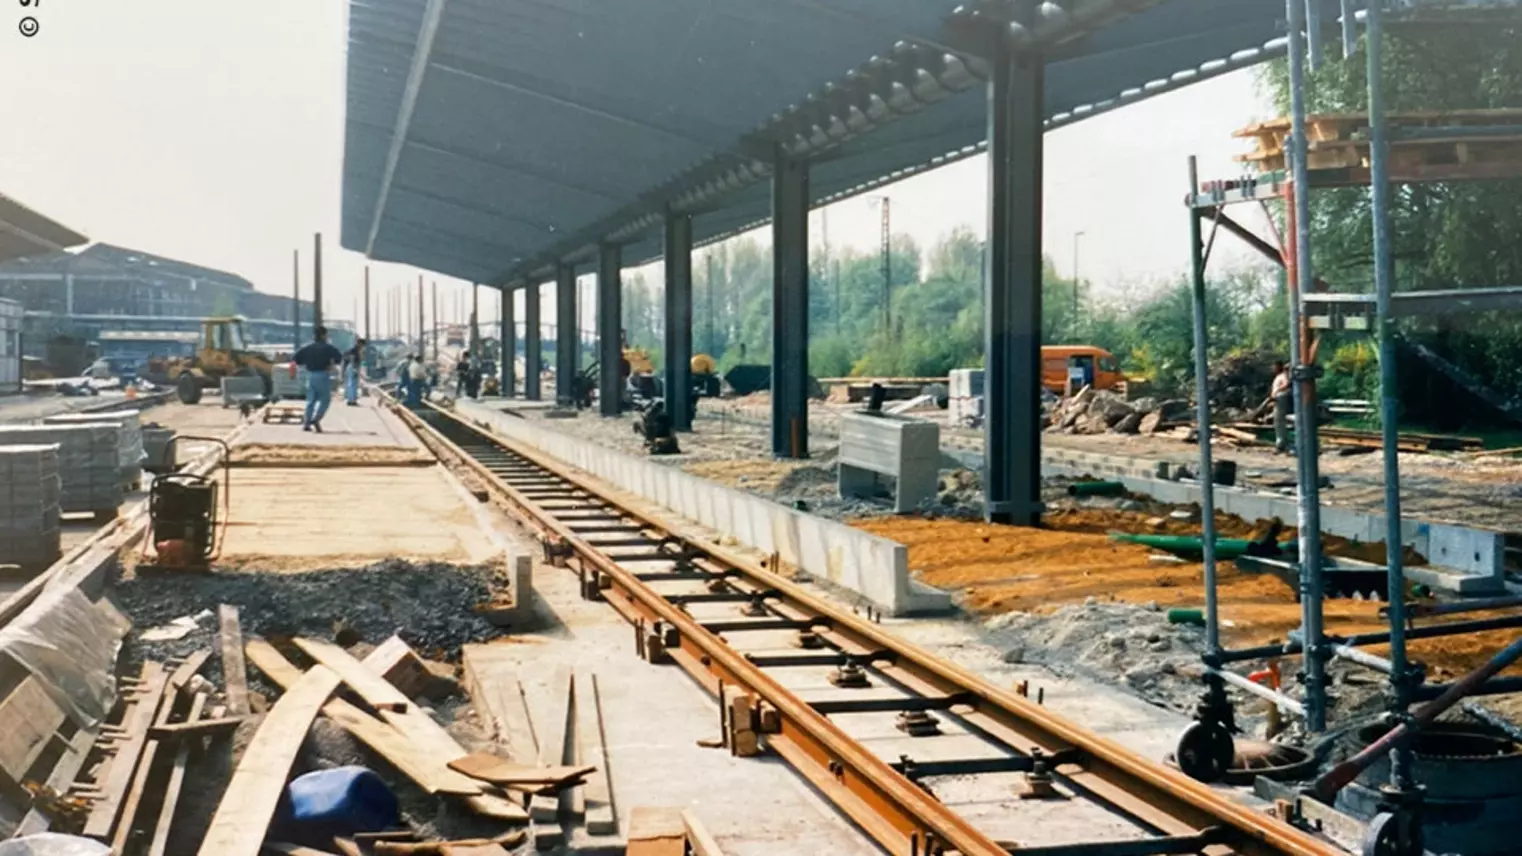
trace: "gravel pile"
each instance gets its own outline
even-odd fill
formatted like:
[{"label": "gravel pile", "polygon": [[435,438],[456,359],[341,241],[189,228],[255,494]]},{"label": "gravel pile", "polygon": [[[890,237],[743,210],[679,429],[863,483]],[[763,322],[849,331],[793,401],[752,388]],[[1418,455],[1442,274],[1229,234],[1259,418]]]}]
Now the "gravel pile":
[{"label": "gravel pile", "polygon": [[[134,665],[143,658],[166,659],[209,647],[217,649],[217,605],[224,603],[238,606],[244,636],[283,637],[302,635],[331,640],[342,630],[373,645],[397,633],[424,657],[456,661],[462,644],[496,637],[501,633],[471,608],[489,600],[496,574],[490,567],[408,562],[394,558],[363,567],[294,574],[223,572],[207,575],[155,575],[126,580],[117,587],[117,598],[134,622],[128,654]],[[177,621],[189,631],[173,639],[162,629]],[[207,671],[214,672],[218,657],[213,657]]]},{"label": "gravel pile", "polygon": [[1010,613],[990,618],[986,625],[994,641],[1005,649],[1005,662],[1043,665],[1060,675],[1074,675],[1122,685],[1156,705],[1184,712],[1191,711],[1200,693],[1200,655],[1205,645],[1203,628],[1168,623],[1165,613],[1154,606],[1096,602],[1092,599],[1082,605],[1067,605],[1050,614]]}]

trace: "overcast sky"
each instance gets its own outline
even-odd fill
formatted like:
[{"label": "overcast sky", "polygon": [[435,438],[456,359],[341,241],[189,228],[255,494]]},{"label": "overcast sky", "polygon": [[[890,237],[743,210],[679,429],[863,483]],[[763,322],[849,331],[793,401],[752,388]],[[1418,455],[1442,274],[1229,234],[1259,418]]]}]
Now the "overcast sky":
[{"label": "overcast sky", "polygon": [[[364,257],[338,249],[343,133],[346,8],[343,0],[244,0],[235,3],[200,0],[54,0],[30,10],[11,9],[0,22],[0,117],[0,191],[98,240],[237,272],[265,291],[289,293],[292,249],[302,252],[303,286],[309,295],[312,235],[325,234],[325,294],[329,314],[349,318],[361,287]],[[1187,264],[1187,221],[1181,204],[1187,155],[1200,155],[1202,177],[1236,175],[1231,156],[1244,149],[1230,132],[1270,113],[1248,71],[1199,85],[1047,135],[1045,247],[1065,274],[1072,269],[1074,234],[1080,231],[1079,271],[1100,292],[1139,287],[1182,272]],[[981,156],[890,187],[894,230],[929,244],[959,224],[985,231],[986,163]],[[829,208],[831,244],[875,247],[879,214],[860,197]],[[404,266],[374,264],[371,275],[376,288],[417,280],[417,271]],[[16,27],[27,10],[40,21],[37,35],[23,39]],[[428,273],[445,294],[464,284]],[[1223,258],[1246,258],[1228,243]],[[544,320],[553,321],[553,302],[545,300]]]}]

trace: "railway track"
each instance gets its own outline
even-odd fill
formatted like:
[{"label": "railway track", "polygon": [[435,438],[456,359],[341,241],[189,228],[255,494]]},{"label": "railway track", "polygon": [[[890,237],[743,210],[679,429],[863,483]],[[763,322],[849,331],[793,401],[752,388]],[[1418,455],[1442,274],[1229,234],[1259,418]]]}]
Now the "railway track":
[{"label": "railway track", "polygon": [[[583,597],[604,600],[635,627],[635,651],[652,662],[675,662],[719,702],[725,738],[734,754],[776,753],[889,853],[899,856],[988,856],[1013,852],[1046,856],[1149,856],[1156,854],[1297,854],[1331,856],[1347,852],[1321,838],[1251,808],[1064,719],[1032,701],[893,636],[873,620],[824,600],[783,576],[715,544],[683,536],[619,499],[609,488],[535,451],[505,441],[442,410],[423,417],[400,412],[446,459],[452,458],[516,508],[544,541],[547,558],[579,573]],[[988,776],[1017,779],[1028,797],[1067,800],[1102,809],[1121,831],[1104,824],[1097,840],[1044,844],[1039,826],[1024,829],[1019,841],[997,840],[960,810],[936,798],[939,785]],[[886,759],[874,751],[889,715],[897,729],[897,751],[909,737],[922,737],[926,751]],[[790,688],[808,670],[826,675],[833,692],[807,701]],[[935,750],[935,740],[950,735],[958,751]]]}]

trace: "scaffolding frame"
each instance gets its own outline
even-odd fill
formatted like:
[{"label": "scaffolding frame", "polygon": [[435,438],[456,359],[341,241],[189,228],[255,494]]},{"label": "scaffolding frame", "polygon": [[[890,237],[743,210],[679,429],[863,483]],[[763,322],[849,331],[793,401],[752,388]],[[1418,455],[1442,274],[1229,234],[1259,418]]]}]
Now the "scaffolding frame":
[{"label": "scaffolding frame", "polygon": [[[1189,159],[1189,209],[1205,607],[1204,689],[1193,724],[1182,734],[1176,758],[1195,758],[1193,776],[1208,779],[1223,773],[1231,758],[1219,756],[1237,729],[1226,688],[1229,684],[1273,703],[1282,711],[1301,718],[1313,734],[1327,731],[1326,662],[1333,657],[1368,668],[1387,677],[1389,725],[1414,727],[1410,706],[1416,702],[1522,690],[1522,679],[1476,675],[1450,684],[1431,684],[1407,656],[1406,641],[1522,626],[1522,615],[1417,626],[1414,618],[1515,607],[1522,599],[1500,597],[1431,609],[1407,604],[1402,551],[1398,441],[1399,390],[1395,359],[1395,318],[1522,307],[1522,287],[1508,286],[1394,294],[1393,252],[1390,228],[1391,187],[1395,184],[1522,177],[1522,163],[1442,164],[1434,168],[1391,167],[1391,135],[1382,86],[1385,7],[1394,4],[1401,14],[1421,13],[1423,0],[1372,0],[1365,11],[1353,15],[1349,1],[1342,2],[1342,62],[1350,61],[1358,42],[1357,23],[1364,23],[1368,84],[1368,166],[1311,169],[1303,68],[1324,62],[1315,19],[1321,0],[1286,0],[1291,113],[1284,168],[1201,186],[1194,157]],[[1232,650],[1221,646],[1215,537],[1211,413],[1208,384],[1208,334],[1205,275],[1211,250],[1222,227],[1285,267],[1290,317],[1290,352],[1297,479],[1298,562],[1301,626],[1284,644]],[[1381,445],[1385,480],[1387,632],[1329,637],[1323,630],[1324,591],[1316,403],[1317,364],[1312,330],[1363,330],[1375,334],[1379,346]],[[1312,270],[1309,197],[1316,188],[1369,186],[1374,247],[1374,294],[1331,293]],[[1393,743],[1390,784],[1384,789],[1382,811],[1369,826],[1367,841],[1400,854],[1420,845],[1420,789],[1411,775],[1413,752],[1407,741]],[[1304,701],[1227,670],[1231,663],[1299,656],[1303,663]],[[1225,215],[1227,205],[1283,201],[1287,231],[1278,249]],[[1515,126],[1444,128],[1443,132],[1483,140],[1517,132]],[[1497,671],[1516,656],[1511,645],[1482,670]],[[1389,657],[1380,657],[1361,648],[1389,644]]]}]

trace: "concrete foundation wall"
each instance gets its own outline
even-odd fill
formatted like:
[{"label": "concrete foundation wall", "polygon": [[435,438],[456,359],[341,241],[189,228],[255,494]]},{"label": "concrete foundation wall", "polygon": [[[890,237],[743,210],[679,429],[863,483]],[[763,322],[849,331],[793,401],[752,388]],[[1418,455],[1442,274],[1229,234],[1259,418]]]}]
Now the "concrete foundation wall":
[{"label": "concrete foundation wall", "polygon": [[483,406],[461,402],[458,412],[506,437],[528,445],[705,526],[733,536],[742,545],[771,554],[815,577],[859,594],[893,616],[943,608],[949,601],[943,593],[910,583],[905,546],[829,520],[802,513],[754,495],[731,489],[677,469],[630,456],[563,433],[548,432],[518,417],[502,414]]}]

